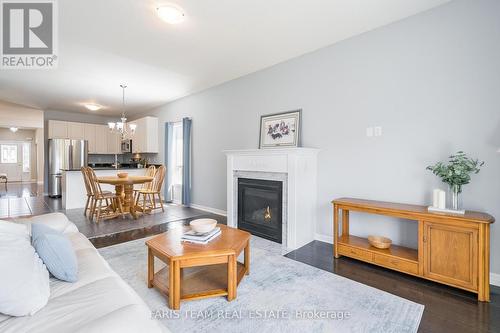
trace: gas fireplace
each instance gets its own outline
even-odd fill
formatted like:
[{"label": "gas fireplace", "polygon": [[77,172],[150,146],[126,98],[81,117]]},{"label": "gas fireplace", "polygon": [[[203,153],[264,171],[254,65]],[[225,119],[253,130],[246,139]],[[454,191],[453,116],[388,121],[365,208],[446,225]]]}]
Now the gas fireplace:
[{"label": "gas fireplace", "polygon": [[281,181],[243,178],[238,178],[238,228],[249,232],[257,236],[277,242],[282,244],[282,231],[283,199],[283,186]]}]

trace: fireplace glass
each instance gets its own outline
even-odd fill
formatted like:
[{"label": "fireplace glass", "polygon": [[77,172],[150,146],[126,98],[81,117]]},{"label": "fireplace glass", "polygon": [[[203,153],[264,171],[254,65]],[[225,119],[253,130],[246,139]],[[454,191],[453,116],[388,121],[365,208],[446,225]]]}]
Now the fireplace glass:
[{"label": "fireplace glass", "polygon": [[257,236],[262,237],[282,244],[282,212],[283,207],[282,194],[282,181],[276,181],[256,179],[238,178],[238,228],[249,232]]}]

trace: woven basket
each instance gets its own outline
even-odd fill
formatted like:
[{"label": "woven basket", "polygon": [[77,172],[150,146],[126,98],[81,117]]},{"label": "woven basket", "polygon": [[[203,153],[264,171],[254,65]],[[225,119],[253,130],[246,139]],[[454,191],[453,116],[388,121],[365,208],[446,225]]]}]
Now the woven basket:
[{"label": "woven basket", "polygon": [[371,246],[381,249],[386,249],[390,247],[392,243],[392,240],[386,237],[380,236],[368,236],[368,240]]}]

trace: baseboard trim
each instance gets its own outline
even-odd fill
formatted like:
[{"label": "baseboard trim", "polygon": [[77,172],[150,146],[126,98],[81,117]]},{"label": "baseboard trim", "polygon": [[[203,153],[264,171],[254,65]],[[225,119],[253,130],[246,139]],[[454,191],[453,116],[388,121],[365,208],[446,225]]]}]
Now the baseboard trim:
[{"label": "baseboard trim", "polygon": [[500,286],[500,274],[492,273],[490,273],[490,284],[496,286]]},{"label": "baseboard trim", "polygon": [[223,216],[227,216],[227,212],[226,211],[214,208],[196,204],[191,203],[190,206],[190,207],[201,210],[209,212],[215,214]]},{"label": "baseboard trim", "polygon": [[315,233],[314,238],[316,240],[328,243],[333,244],[333,236],[326,235],[322,234]]},{"label": "baseboard trim", "polygon": [[[333,244],[333,236],[326,235],[322,234],[315,233],[314,239],[320,241],[325,242],[331,244]],[[492,273],[490,273],[490,285],[499,286],[500,286],[500,274]]]}]

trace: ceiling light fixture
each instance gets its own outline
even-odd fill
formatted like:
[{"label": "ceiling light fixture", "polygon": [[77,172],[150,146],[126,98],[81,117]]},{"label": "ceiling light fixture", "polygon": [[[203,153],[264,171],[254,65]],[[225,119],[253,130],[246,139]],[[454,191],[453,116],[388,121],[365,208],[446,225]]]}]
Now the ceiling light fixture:
[{"label": "ceiling light fixture", "polygon": [[179,6],[171,4],[166,4],[168,5],[163,5],[158,7],[157,9],[157,13],[160,18],[164,21],[170,24],[178,24],[184,21],[185,19],[185,14],[184,12]]},{"label": "ceiling light fixture", "polygon": [[87,103],[83,105],[89,110],[92,111],[97,111],[101,109],[102,107],[101,105],[93,103]]},{"label": "ceiling light fixture", "polygon": [[128,86],[124,84],[119,85],[122,89],[122,114],[119,122],[108,122],[108,126],[111,132],[119,134],[122,140],[130,139],[135,133],[137,126],[136,124],[127,124],[127,119],[125,115],[125,90]]},{"label": "ceiling light fixture", "polygon": [[10,131],[14,133],[18,131],[18,128],[16,127],[10,127],[10,129],[9,127]]}]

